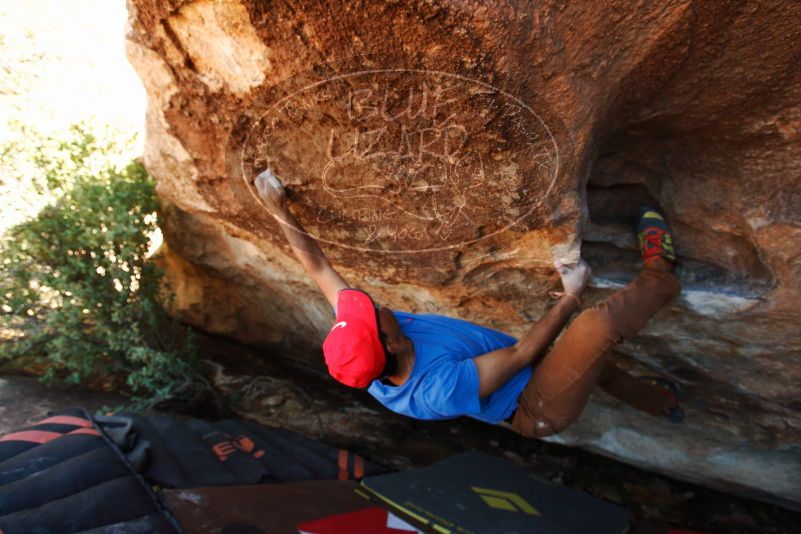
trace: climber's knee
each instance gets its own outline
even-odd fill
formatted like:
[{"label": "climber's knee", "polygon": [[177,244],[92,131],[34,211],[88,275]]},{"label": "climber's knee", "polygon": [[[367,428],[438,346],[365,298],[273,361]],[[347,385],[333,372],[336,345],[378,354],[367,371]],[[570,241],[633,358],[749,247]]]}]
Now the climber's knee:
[{"label": "climber's knee", "polygon": [[512,425],[512,429],[516,432],[526,437],[533,438],[541,438],[556,434],[557,433],[546,420],[532,420],[526,424],[518,426]]},{"label": "climber's knee", "polygon": [[557,434],[565,429],[570,424],[554,424],[551,419],[544,416],[540,413],[533,413],[529,410],[523,409],[521,410],[519,406],[511,425],[511,429],[520,434],[526,437],[533,438],[541,438]]}]

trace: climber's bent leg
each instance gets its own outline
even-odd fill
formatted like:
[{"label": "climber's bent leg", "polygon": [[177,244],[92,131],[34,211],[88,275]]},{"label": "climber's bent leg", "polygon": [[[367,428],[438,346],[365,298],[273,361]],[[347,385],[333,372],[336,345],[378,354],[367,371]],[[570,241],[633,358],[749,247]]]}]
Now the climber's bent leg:
[{"label": "climber's bent leg", "polygon": [[525,436],[542,437],[560,432],[577,419],[587,402],[592,388],[598,381],[607,359],[606,355],[611,347],[640,330],[654,313],[680,291],[679,281],[668,270],[645,268],[633,282],[604,301],[581,313],[566,330],[535,369],[531,379],[519,398],[517,408],[512,419],[512,428]]},{"label": "climber's bent leg", "polygon": [[614,329],[609,314],[596,308],[591,308],[580,314],[562,335],[535,370],[530,380],[519,397],[512,423],[513,430],[530,437],[542,437],[561,432],[577,418],[587,401],[591,390],[597,381],[604,362],[604,355],[615,342]]}]

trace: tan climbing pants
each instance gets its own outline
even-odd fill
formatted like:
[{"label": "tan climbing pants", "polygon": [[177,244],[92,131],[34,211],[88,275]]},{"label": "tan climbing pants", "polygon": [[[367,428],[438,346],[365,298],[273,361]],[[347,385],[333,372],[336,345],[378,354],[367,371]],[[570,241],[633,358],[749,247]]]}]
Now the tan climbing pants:
[{"label": "tan climbing pants", "polygon": [[605,300],[582,312],[569,326],[546,355],[536,366],[530,380],[518,399],[518,405],[511,419],[512,430],[529,437],[543,437],[561,432],[577,419],[588,401],[591,390],[597,384],[613,396],[639,409],[657,415],[664,401],[664,394],[658,389],[630,375],[609,361],[608,353],[613,346],[638,332],[657,311],[680,291],[680,285],[673,273],[644,268],[634,281]]}]

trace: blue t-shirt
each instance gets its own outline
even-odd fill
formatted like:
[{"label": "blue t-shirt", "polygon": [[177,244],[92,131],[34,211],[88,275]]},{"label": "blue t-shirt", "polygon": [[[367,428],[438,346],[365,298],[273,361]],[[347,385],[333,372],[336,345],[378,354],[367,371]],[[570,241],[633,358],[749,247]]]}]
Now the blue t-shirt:
[{"label": "blue t-shirt", "polygon": [[477,368],[472,358],[513,344],[517,341],[507,334],[458,319],[432,314],[415,314],[393,311],[403,334],[413,342],[415,355],[413,370],[407,381],[400,386],[385,385],[378,380],[372,382],[367,391],[393,412],[420,419],[433,420],[467,416],[491,423],[498,423],[509,417],[517,405],[518,398],[531,376],[532,370],[530,366],[525,367],[489,396],[483,399],[479,399],[479,382]]}]

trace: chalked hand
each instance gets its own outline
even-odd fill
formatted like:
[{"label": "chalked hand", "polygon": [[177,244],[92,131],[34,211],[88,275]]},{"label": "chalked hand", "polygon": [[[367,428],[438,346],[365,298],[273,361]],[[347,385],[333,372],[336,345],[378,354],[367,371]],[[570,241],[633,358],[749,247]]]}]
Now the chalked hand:
[{"label": "chalked hand", "polygon": [[260,197],[273,214],[279,214],[285,210],[287,205],[287,199],[286,192],[280,179],[268,168],[258,175],[255,179],[254,184]]},{"label": "chalked hand", "polygon": [[591,270],[589,266],[582,258],[574,265],[565,264],[558,260],[554,262],[554,267],[559,274],[561,278],[565,293],[573,296],[578,299],[581,295],[589,282],[591,275]]}]

